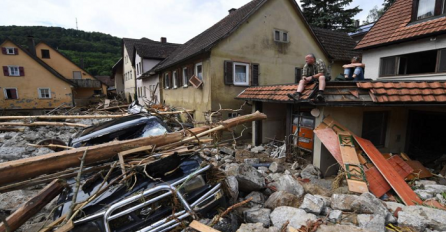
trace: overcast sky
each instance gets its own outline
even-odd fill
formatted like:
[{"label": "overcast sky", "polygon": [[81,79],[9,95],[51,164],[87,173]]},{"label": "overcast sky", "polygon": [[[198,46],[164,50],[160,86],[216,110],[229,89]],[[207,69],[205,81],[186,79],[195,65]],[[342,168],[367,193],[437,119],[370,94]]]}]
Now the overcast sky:
[{"label": "overcast sky", "polygon": [[[67,28],[76,28],[76,17],[79,29],[86,31],[97,31],[119,37],[136,38],[146,37],[157,41],[161,37],[167,37],[168,42],[183,43],[211,26],[227,15],[230,8],[239,8],[250,0],[123,0],[23,0],[2,0],[2,9],[4,9],[0,15],[0,25],[9,25],[31,26],[35,25],[48,26],[57,26]],[[364,10],[355,17],[363,21],[366,17],[370,9],[377,5],[381,7],[383,0],[353,0],[352,7],[359,6]]]}]

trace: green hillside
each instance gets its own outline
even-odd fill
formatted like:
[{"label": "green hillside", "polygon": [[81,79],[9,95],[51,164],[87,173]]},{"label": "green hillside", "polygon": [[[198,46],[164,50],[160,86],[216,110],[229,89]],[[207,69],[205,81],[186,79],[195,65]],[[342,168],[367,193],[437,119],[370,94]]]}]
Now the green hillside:
[{"label": "green hillside", "polygon": [[77,64],[79,65],[82,57],[84,62],[84,69],[93,75],[111,75],[111,69],[121,56],[121,39],[107,34],[96,32],[88,32],[71,29],[66,29],[59,27],[29,26],[0,26],[0,40],[4,40],[7,36],[23,47],[27,48],[27,36],[30,35],[34,36],[36,43],[40,41],[44,41],[52,47],[57,49]]}]

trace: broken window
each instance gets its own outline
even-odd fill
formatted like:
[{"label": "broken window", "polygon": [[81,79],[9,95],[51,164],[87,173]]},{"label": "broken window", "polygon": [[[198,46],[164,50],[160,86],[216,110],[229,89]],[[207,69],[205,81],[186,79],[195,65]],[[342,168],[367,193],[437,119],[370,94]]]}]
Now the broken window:
[{"label": "broken window", "polygon": [[41,55],[43,59],[49,59],[50,57],[50,51],[47,49],[42,49],[41,51]]},{"label": "broken window", "polygon": [[249,64],[241,63],[237,63],[235,62],[233,63],[234,67],[233,69],[234,71],[233,77],[234,79],[233,81],[234,85],[239,85],[248,86],[249,84]]},{"label": "broken window", "polygon": [[195,71],[196,75],[198,78],[199,79],[202,81],[203,81],[203,76],[202,63],[199,63],[195,65]]},{"label": "broken window", "polygon": [[362,133],[362,137],[369,140],[377,147],[384,147],[385,143],[387,127],[388,111],[374,111],[372,112],[364,112],[363,119]]},{"label": "broken window", "polygon": [[445,0],[417,0],[415,1],[414,2],[415,6],[414,6],[416,10],[414,12],[414,20],[420,20],[428,18],[435,16],[441,15],[445,13]]},{"label": "broken window", "polygon": [[47,98],[45,99],[51,98],[51,93],[50,88],[39,88],[38,90],[39,98]]},{"label": "broken window", "polygon": [[17,88],[4,88],[4,91],[5,99],[18,99],[18,95]]},{"label": "broken window", "polygon": [[82,79],[82,76],[80,71],[73,71],[73,79]]},{"label": "broken window", "polygon": [[[443,54],[437,50],[430,50],[432,51],[427,51],[408,54],[390,57],[383,58],[381,59],[380,76],[406,75],[427,74],[431,73],[440,72],[445,69],[444,59],[442,59]],[[437,67],[437,63],[438,63],[438,68]],[[439,63],[437,59],[440,61]]]}]

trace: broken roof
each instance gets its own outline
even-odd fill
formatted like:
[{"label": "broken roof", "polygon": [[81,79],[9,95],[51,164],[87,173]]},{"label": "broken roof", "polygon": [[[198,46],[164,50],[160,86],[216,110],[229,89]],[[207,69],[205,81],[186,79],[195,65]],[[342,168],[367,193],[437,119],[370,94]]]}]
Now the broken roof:
[{"label": "broken roof", "polygon": [[[300,102],[321,105],[327,104],[332,105],[340,104],[379,105],[385,103],[393,104],[398,103],[407,103],[411,104],[422,103],[446,103],[446,82],[418,82],[414,81],[398,82],[383,82],[379,81],[373,82],[362,82],[344,81],[336,82],[332,81],[328,82],[324,93],[326,102],[318,103],[312,101],[318,88],[316,84],[306,86]],[[236,99],[245,100],[266,102],[289,103],[295,102],[286,96],[295,92],[297,88],[297,84],[287,84],[285,85],[261,86],[251,87],[246,89],[236,97]]]},{"label": "broken roof", "polygon": [[361,49],[381,46],[393,43],[406,41],[412,39],[429,36],[446,32],[446,17],[434,17],[425,21],[415,22],[411,22],[412,16],[413,0],[397,0],[381,18],[376,23],[356,47],[356,49]]},{"label": "broken roof", "polygon": [[356,43],[348,34],[347,32],[330,30],[331,29],[313,28],[314,33],[315,33],[322,45],[333,59],[337,61],[349,61],[355,56],[362,56],[361,52],[354,50]]}]

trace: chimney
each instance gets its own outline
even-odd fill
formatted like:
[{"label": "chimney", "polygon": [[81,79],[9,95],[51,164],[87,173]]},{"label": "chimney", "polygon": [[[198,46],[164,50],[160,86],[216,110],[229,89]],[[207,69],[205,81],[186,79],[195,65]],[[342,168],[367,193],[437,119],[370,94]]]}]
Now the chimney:
[{"label": "chimney", "polygon": [[167,43],[167,38],[165,37],[161,37],[161,41],[160,39],[161,43]]},{"label": "chimney", "polygon": [[237,10],[236,8],[230,8],[232,9],[228,10],[229,14],[231,14]]},{"label": "chimney", "polygon": [[34,38],[33,36],[29,35],[28,37],[27,35],[28,43],[28,49],[31,54],[35,56],[36,56],[36,52]]},{"label": "chimney", "polygon": [[355,27],[358,28],[359,28],[360,25],[360,21],[359,20],[355,20]]}]

